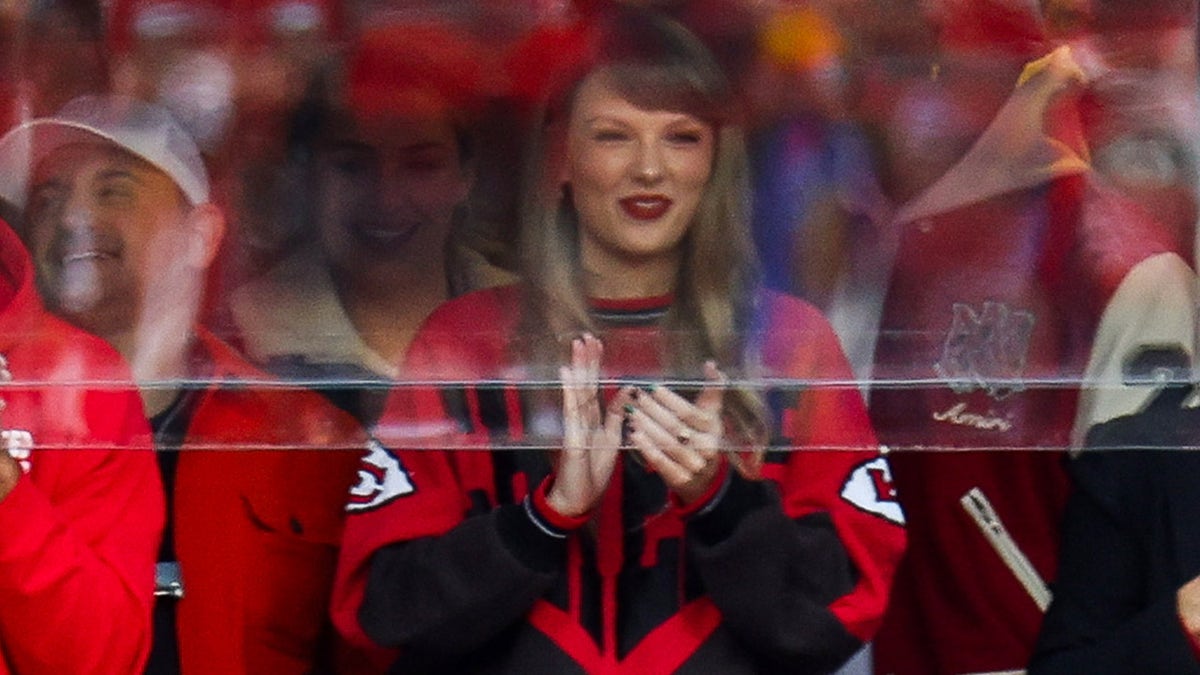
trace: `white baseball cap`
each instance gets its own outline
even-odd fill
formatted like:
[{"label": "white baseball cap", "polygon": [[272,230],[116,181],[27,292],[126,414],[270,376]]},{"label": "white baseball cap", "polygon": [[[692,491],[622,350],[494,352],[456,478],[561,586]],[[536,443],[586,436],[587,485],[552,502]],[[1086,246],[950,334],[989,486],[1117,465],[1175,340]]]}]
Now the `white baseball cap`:
[{"label": "white baseball cap", "polygon": [[124,96],[80,96],[68,102],[55,116],[35,119],[19,125],[0,138],[0,197],[23,209],[27,198],[29,176],[37,161],[61,146],[78,142],[95,141],[97,137],[110,142],[141,158],[171,177],[191,204],[196,205],[209,200],[209,182],[207,172],[195,142],[168,111],[162,107]]}]

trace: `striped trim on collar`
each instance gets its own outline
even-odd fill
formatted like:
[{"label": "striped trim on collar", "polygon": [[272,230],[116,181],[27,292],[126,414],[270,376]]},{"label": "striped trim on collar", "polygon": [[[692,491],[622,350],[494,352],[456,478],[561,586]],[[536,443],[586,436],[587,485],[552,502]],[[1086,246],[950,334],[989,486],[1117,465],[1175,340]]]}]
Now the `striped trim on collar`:
[{"label": "striped trim on collar", "polygon": [[663,295],[643,298],[606,299],[598,298],[589,298],[588,302],[592,316],[600,322],[619,325],[646,325],[656,323],[666,316],[676,298],[673,293]]}]

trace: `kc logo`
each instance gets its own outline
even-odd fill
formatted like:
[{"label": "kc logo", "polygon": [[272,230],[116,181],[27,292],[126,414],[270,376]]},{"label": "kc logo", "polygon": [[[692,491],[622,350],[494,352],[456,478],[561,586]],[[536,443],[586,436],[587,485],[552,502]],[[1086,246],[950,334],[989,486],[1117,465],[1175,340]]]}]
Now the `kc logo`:
[{"label": "kc logo", "polygon": [[401,496],[415,492],[415,488],[409,475],[400,462],[400,460],[375,439],[370,439],[368,451],[359,468],[357,484],[351,488],[346,511],[352,513],[373,510]]},{"label": "kc logo", "polygon": [[861,510],[881,517],[898,525],[903,525],[905,521],[904,515],[897,498],[890,467],[886,459],[881,456],[857,465],[851,471],[841,489],[841,497]]},{"label": "kc logo", "polygon": [[1024,373],[1030,341],[1035,321],[1033,315],[1027,311],[1012,310],[1002,303],[988,301],[983,304],[982,310],[978,312],[970,305],[959,303],[953,304],[953,322],[943,345],[942,358],[934,366],[938,374],[946,380],[953,391],[962,395],[981,388],[994,399],[1002,399],[1025,388],[1021,380]]}]

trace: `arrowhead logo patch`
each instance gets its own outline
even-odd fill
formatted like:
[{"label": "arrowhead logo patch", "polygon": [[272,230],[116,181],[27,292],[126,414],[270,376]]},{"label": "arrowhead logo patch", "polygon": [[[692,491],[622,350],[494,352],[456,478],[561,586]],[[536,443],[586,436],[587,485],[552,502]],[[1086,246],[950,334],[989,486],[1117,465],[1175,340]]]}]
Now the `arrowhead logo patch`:
[{"label": "arrowhead logo patch", "polygon": [[892,480],[890,466],[884,457],[878,457],[855,466],[841,489],[841,497],[860,510],[879,516],[893,523],[903,526],[905,522],[903,511],[896,497],[896,492]]},{"label": "arrowhead logo patch", "polygon": [[352,513],[374,510],[402,496],[414,493],[416,490],[410,476],[401,463],[400,460],[375,439],[371,439],[368,445],[368,451],[359,468],[357,484],[351,488],[346,511]]}]

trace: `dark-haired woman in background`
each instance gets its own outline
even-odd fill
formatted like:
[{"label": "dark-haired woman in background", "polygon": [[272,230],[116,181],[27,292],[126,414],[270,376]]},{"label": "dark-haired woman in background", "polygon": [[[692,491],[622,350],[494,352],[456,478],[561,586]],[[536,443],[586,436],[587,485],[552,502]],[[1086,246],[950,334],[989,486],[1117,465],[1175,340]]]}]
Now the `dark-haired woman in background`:
[{"label": "dark-haired woman in background", "polygon": [[352,493],[334,619],[349,637],[399,649],[398,672],[798,673],[831,671],[868,639],[878,625],[904,535],[888,472],[835,336],[817,311],[796,299],[759,290],[746,220],[746,158],[727,83],[703,47],[676,25],[646,13],[621,13],[599,24],[548,106],[531,157],[523,204],[525,282],[521,285],[468,294],[437,309],[411,346],[407,372],[432,384],[395,392],[376,431],[380,443],[366,460]]}]

